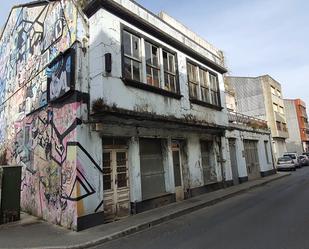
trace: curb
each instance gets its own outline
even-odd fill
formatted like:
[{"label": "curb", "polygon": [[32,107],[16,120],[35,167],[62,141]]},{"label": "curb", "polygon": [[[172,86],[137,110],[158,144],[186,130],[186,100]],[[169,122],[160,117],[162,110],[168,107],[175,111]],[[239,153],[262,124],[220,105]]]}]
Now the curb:
[{"label": "curb", "polygon": [[68,246],[42,247],[28,248],[31,249],[81,249],[88,248],[100,245],[113,240],[129,235],[145,230],[157,225],[165,222],[196,211],[206,207],[214,205],[220,202],[238,195],[246,192],[252,189],[263,186],[269,183],[286,177],[291,175],[291,173],[280,175],[278,177],[263,181],[254,185],[226,194],[224,194],[221,196],[196,205],[196,206],[189,207],[171,214],[161,217],[161,218],[150,221],[134,226],[130,227],[126,229],[101,238],[84,243],[72,246]]}]

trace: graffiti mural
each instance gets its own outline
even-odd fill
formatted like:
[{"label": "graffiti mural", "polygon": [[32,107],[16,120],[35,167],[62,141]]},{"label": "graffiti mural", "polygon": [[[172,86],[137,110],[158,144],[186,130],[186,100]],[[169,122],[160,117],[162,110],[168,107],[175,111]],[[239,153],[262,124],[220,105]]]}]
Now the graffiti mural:
[{"label": "graffiti mural", "polygon": [[[70,228],[76,229],[78,215],[86,215],[98,211],[102,198],[100,194],[100,183],[94,181],[90,174],[99,176],[102,170],[100,165],[78,138],[78,130],[82,125],[81,113],[86,113],[89,95],[74,91],[75,79],[75,55],[73,47],[77,40],[77,26],[79,15],[74,1],[62,0],[63,1],[39,2],[14,8],[11,12],[0,41],[0,147],[5,144],[9,164],[23,166],[21,196],[22,209],[51,222]],[[85,200],[95,200],[92,209],[82,208],[78,210],[77,206],[82,207]]]},{"label": "graffiti mural", "polygon": [[69,49],[66,53],[60,56],[47,68],[48,88],[48,97],[49,101],[53,101],[64,96],[67,93],[74,87],[74,58],[75,54],[73,49]]}]

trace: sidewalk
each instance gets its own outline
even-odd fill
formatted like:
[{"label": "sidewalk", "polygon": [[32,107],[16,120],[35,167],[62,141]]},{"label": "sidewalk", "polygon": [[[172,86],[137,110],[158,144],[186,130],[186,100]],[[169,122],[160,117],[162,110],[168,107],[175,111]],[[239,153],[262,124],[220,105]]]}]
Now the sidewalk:
[{"label": "sidewalk", "polygon": [[278,174],[253,181],[202,195],[177,203],[175,203],[159,208],[129,217],[124,220],[95,227],[78,233],[64,229],[58,226],[49,224],[32,216],[25,214],[22,215],[22,220],[14,223],[0,226],[0,248],[48,248],[52,249],[59,248],[86,248],[104,243],[105,242],[111,240],[146,229],[153,226],[172,219],[189,213],[207,206],[213,205],[221,201],[254,188],[282,178],[290,175],[290,173],[278,173]]}]

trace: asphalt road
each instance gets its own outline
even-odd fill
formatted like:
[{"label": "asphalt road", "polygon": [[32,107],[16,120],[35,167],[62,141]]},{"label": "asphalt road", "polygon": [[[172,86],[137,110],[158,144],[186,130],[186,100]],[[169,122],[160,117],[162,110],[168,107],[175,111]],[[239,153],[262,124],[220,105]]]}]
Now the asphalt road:
[{"label": "asphalt road", "polygon": [[130,236],[106,243],[100,246],[94,248],[99,249],[163,249],[167,248],[184,249],[309,249],[309,166],[298,170],[290,176],[227,200],[212,206],[181,217],[139,233]]}]

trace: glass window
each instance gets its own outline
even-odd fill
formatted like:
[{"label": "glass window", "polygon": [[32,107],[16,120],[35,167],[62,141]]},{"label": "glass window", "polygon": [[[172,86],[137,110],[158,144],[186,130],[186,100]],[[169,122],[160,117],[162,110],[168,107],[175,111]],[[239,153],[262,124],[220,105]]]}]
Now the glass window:
[{"label": "glass window", "polygon": [[278,112],[278,105],[274,103],[273,104],[273,108],[275,112]]},{"label": "glass window", "polygon": [[189,87],[189,94],[192,99],[198,99],[198,91],[199,87],[198,80],[198,67],[190,63],[187,64],[188,69],[188,73]]},{"label": "glass window", "polygon": [[201,95],[201,100],[205,102],[210,103],[209,90],[209,83],[208,78],[207,71],[200,69],[200,74],[199,72],[200,78]]},{"label": "glass window", "polygon": [[191,99],[196,99],[201,101],[207,103],[218,106],[220,106],[220,94],[218,78],[215,74],[211,73],[204,69],[200,68],[200,67],[188,62],[187,65],[188,76],[189,86],[189,94]]},{"label": "glass window", "polygon": [[176,84],[176,66],[175,55],[163,50],[163,59],[164,77],[164,86],[165,90],[171,91],[176,93],[177,92],[178,92]]},{"label": "glass window", "polygon": [[278,121],[276,121],[277,130],[281,131],[281,123]]},{"label": "glass window", "polygon": [[147,84],[158,87],[160,87],[160,77],[159,58],[159,48],[147,42],[145,42],[145,52],[146,66],[147,80]]},{"label": "glass window", "polygon": [[214,74],[209,74],[210,84],[211,100],[211,104],[219,106],[220,105],[219,100],[219,93],[220,95],[219,88],[218,80],[217,76],[213,75]]},{"label": "glass window", "polygon": [[137,81],[141,81],[141,67],[142,67],[140,51],[140,38],[126,31],[123,31],[123,40],[124,62],[124,76],[125,78]]}]

